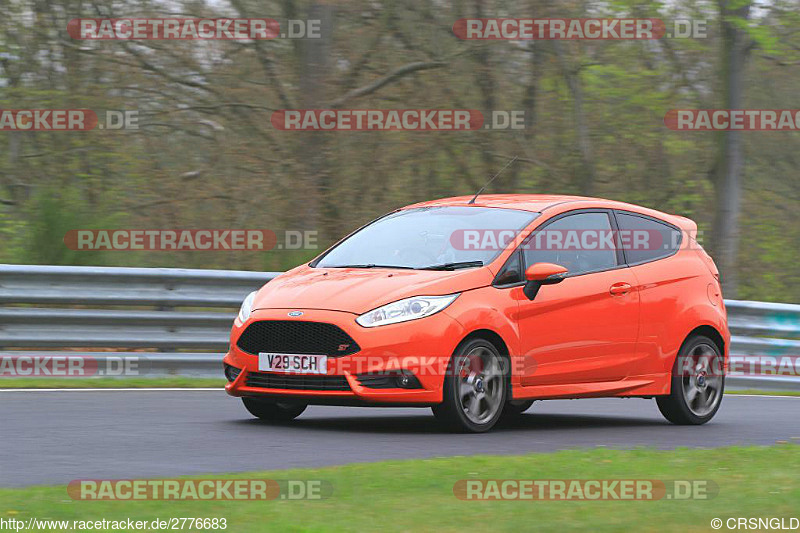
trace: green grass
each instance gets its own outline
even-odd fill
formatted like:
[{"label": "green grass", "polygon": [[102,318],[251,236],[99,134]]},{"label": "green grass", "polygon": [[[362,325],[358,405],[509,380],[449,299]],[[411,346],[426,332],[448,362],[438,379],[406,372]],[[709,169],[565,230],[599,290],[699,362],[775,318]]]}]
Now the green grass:
[{"label": "green grass", "polygon": [[227,381],[223,378],[198,378],[178,376],[164,377],[96,378],[54,378],[42,377],[20,378],[16,377],[0,378],[0,389],[14,389],[27,388],[34,389],[57,388],[75,388],[79,389],[92,388],[206,388],[218,387],[222,389]]},{"label": "green grass", "polygon": [[770,396],[768,395],[781,396],[800,396],[800,391],[771,391],[767,390],[745,389],[739,390],[726,390],[724,394],[741,395],[763,395]]},{"label": "green grass", "polygon": [[[641,449],[622,451],[601,448],[519,456],[483,456],[385,462],[322,468],[206,477],[296,479],[320,479],[332,483],[333,493],[329,499],[314,501],[152,501],[116,502],[71,501],[64,486],[0,489],[0,518],[25,519],[29,517],[75,520],[131,518],[135,520],[167,519],[173,517],[225,517],[232,532],[277,531],[446,531],[482,530],[521,531],[710,531],[711,518],[748,517],[797,517],[800,498],[800,445],[782,444],[770,447],[738,447],[660,451]],[[677,479],[712,480],[719,488],[719,494],[710,500],[606,501],[461,501],[453,495],[453,484],[460,479]],[[455,439],[472,439],[479,450],[481,440],[492,436],[451,436]],[[225,450],[220,450],[220,465],[224,465]],[[267,441],[263,453],[269,453]]]}]

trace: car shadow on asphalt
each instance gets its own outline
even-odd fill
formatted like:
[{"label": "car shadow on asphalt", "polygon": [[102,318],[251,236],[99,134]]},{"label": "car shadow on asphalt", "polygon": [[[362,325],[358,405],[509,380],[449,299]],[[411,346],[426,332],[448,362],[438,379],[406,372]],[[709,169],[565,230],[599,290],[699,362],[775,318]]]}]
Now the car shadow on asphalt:
[{"label": "car shadow on asphalt", "polygon": [[[447,429],[443,428],[431,414],[421,413],[417,415],[372,416],[368,417],[359,416],[304,417],[288,422],[267,422],[256,419],[246,419],[230,421],[240,427],[264,428],[271,427],[281,427],[289,429],[351,433],[416,434],[448,433]],[[503,419],[493,428],[492,433],[579,430],[610,428],[660,427],[669,426],[668,422],[654,417],[653,419],[594,415],[566,415],[526,413],[511,419]]]}]

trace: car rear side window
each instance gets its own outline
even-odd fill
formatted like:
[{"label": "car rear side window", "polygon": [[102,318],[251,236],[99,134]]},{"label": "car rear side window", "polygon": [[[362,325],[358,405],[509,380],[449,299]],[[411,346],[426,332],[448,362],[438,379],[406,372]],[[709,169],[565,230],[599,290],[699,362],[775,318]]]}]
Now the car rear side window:
[{"label": "car rear side window", "polygon": [[558,264],[567,268],[570,275],[574,275],[611,269],[618,266],[616,247],[614,243],[611,223],[607,212],[582,212],[565,216],[556,220],[533,233],[524,245],[526,266],[542,262]]},{"label": "car rear side window", "polygon": [[649,217],[636,214],[617,211],[616,217],[620,232],[620,236],[628,264],[637,264],[656,260],[671,256],[680,248],[682,238],[681,231],[676,227]]}]

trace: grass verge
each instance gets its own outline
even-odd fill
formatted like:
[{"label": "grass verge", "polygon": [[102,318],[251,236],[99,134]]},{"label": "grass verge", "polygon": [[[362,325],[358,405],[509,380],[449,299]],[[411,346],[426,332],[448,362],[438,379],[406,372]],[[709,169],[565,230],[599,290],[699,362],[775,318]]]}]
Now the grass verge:
[{"label": "grass verge", "polygon": [[753,389],[729,390],[725,389],[725,394],[738,395],[752,395],[775,396],[800,396],[800,391],[781,391],[759,390]]},{"label": "grass verge", "polygon": [[[228,531],[461,531],[475,528],[505,531],[709,531],[712,518],[747,517],[797,517],[800,498],[800,446],[791,443],[767,447],[736,447],[663,451],[640,449],[621,451],[601,448],[519,456],[478,456],[357,464],[324,468],[207,476],[211,478],[324,479],[334,486],[331,498],[317,501],[73,501],[67,494],[65,486],[0,489],[0,518],[80,520],[146,520],[191,517],[226,518]],[[609,479],[711,480],[720,488],[717,497],[705,500],[611,501],[461,501],[453,495],[454,482],[464,479]],[[452,438],[484,439],[492,436],[456,436]]]}]

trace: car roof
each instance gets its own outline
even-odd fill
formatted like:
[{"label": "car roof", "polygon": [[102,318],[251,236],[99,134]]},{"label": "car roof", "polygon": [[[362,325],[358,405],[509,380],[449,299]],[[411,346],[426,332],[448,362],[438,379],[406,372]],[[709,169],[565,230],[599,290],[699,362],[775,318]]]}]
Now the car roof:
[{"label": "car roof", "polygon": [[576,209],[599,208],[624,210],[654,217],[671,223],[681,228],[689,230],[696,230],[697,226],[694,222],[687,218],[628,203],[600,198],[566,195],[528,194],[483,194],[478,196],[474,204],[467,204],[475,195],[452,197],[418,203],[405,207],[410,208],[444,206],[458,206],[473,205],[477,207],[483,207],[515,209],[541,213],[547,211],[547,214],[555,214]]},{"label": "car roof", "polygon": [[[508,208],[539,212],[560,203],[582,200],[593,200],[591,198],[576,196],[535,194],[487,194],[478,196],[473,206]],[[475,195],[453,197],[418,203],[408,207],[452,206],[466,205]]]}]

